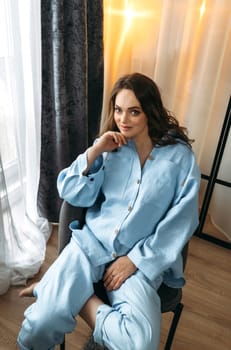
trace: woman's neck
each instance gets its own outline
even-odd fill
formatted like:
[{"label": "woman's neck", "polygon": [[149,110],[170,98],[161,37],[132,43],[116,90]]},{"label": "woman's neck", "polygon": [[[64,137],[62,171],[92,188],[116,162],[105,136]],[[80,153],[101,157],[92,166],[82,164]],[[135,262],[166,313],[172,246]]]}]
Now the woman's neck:
[{"label": "woman's neck", "polygon": [[138,142],[134,140],[135,142],[136,148],[140,161],[141,166],[142,168],[154,146],[152,141],[151,138],[147,138],[144,140],[142,140]]}]

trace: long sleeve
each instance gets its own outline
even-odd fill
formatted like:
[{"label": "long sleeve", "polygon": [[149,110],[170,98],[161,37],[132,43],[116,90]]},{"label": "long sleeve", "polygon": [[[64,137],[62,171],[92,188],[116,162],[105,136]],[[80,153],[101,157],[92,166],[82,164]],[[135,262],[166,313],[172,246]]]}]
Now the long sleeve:
[{"label": "long sleeve", "polygon": [[59,173],[57,181],[57,186],[60,197],[64,199],[71,204],[75,206],[88,207],[93,205],[97,197],[103,182],[104,178],[103,156],[102,155],[97,158],[93,164],[87,176],[83,175],[84,170],[87,168],[87,150],[86,152],[78,156],[76,160],[72,163],[70,167],[64,169]]},{"label": "long sleeve", "polygon": [[198,192],[200,180],[200,174],[193,155],[188,161],[187,170],[182,169],[180,173],[175,198],[172,204],[158,224],[152,234],[137,243],[128,254],[129,257],[135,264],[150,280],[154,280],[159,274],[165,272],[166,280],[172,280],[180,278],[182,273],[181,258],[180,254],[184,246],[193,234],[198,224]]}]

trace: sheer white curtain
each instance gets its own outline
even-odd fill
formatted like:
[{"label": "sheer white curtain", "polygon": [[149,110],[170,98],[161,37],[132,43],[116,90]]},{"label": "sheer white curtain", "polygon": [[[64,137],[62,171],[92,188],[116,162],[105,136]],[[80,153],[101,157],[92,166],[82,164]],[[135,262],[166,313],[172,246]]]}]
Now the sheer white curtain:
[{"label": "sheer white curtain", "polygon": [[[106,101],[113,82],[122,74],[137,71],[147,74],[155,80],[160,88],[165,104],[190,131],[190,136],[196,140],[193,146],[202,172],[208,175],[210,171],[224,117],[231,92],[231,67],[230,63],[231,51],[231,18],[230,14],[231,6],[230,0],[106,0],[104,4],[104,37],[105,59],[105,80],[104,101]],[[230,190],[222,186],[216,186],[210,208],[211,217],[214,222],[225,235],[231,239],[231,218],[229,211],[231,204]],[[229,137],[221,167],[219,177],[226,181],[231,182],[230,141]]]},{"label": "sheer white curtain", "polygon": [[39,176],[40,150],[40,111],[41,89],[41,65],[40,58],[41,54],[40,39],[40,1],[20,0],[0,0],[0,118],[0,190],[0,294],[4,293],[10,285],[25,284],[27,279],[37,273],[45,257],[46,242],[51,232],[51,227],[46,219],[39,217],[37,210],[37,191]]}]

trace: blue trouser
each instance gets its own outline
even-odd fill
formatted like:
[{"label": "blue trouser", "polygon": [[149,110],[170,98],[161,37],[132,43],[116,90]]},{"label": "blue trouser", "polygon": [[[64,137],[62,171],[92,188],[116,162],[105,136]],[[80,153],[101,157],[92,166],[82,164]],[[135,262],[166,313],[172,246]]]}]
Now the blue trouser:
[{"label": "blue trouser", "polygon": [[[94,267],[76,242],[72,239],[35,288],[34,293],[36,300],[25,312],[25,317],[18,338],[19,348],[25,350],[42,350],[53,349],[56,344],[62,343],[64,334],[72,332],[76,325],[76,316],[89,298],[94,292],[93,283],[101,279],[105,270],[105,266]],[[162,279],[151,285],[141,272],[137,272],[125,281],[119,289],[108,293],[111,306],[101,305],[97,311],[94,335],[95,341],[112,350],[151,350],[158,349],[161,317],[159,296],[156,291]]]}]

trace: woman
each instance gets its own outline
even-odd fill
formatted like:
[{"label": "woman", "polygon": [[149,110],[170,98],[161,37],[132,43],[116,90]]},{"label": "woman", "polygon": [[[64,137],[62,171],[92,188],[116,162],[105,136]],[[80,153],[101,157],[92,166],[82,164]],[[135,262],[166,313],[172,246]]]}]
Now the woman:
[{"label": "woman", "polygon": [[[25,318],[18,339],[20,349],[52,349],[54,345],[62,342],[64,333],[71,332],[76,324],[75,315],[80,314],[94,331],[93,335],[96,342],[110,349],[152,350],[158,348],[160,332],[161,312],[157,290],[163,280],[170,287],[180,287],[184,285],[181,252],[198,225],[198,194],[200,175],[186,130],[180,126],[175,118],[164,108],[157,85],[150,79],[139,72],[121,77],[113,88],[110,100],[108,116],[103,123],[99,138],[67,168],[61,171],[58,177],[58,188],[60,196],[71,204],[87,208],[85,225],[80,230],[75,222],[71,223],[72,239],[38,284],[22,291],[21,295],[28,295],[32,292],[38,300],[25,311]],[[105,304],[94,294],[93,283],[103,279],[111,306]]]}]

